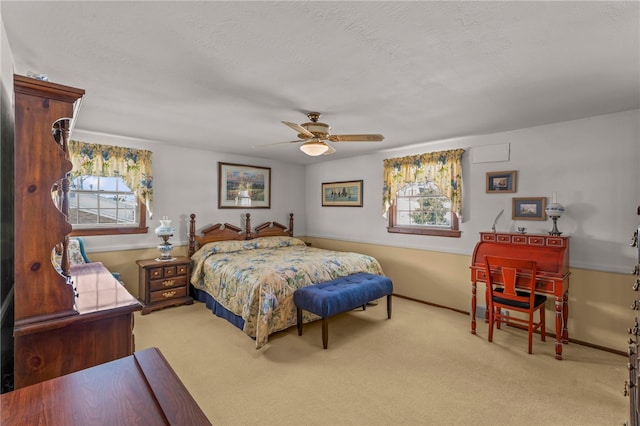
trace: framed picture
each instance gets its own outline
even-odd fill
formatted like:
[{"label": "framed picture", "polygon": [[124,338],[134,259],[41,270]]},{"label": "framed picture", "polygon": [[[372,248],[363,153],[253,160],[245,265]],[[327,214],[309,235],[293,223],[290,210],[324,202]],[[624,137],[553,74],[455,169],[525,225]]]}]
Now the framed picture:
[{"label": "framed picture", "polygon": [[512,193],[516,192],[516,170],[509,171],[491,172],[486,173],[486,193]]},{"label": "framed picture", "polygon": [[218,199],[218,208],[270,208],[271,168],[246,165],[225,163],[218,162],[218,180],[219,184]]},{"label": "framed picture", "polygon": [[545,208],[546,208],[546,197],[531,197],[527,198],[512,198],[512,220],[539,220],[541,221],[546,220]]},{"label": "framed picture", "polygon": [[363,180],[357,180],[355,181],[336,182],[326,183],[322,183],[322,206],[363,207],[363,198],[362,194],[363,188]]}]

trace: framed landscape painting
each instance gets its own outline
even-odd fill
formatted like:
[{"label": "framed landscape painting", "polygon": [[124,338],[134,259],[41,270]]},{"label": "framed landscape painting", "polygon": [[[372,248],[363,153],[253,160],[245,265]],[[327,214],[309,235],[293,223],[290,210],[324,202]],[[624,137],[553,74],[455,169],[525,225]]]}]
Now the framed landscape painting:
[{"label": "framed landscape painting", "polygon": [[363,198],[362,194],[363,186],[363,180],[357,180],[355,181],[334,182],[326,183],[322,183],[322,206],[363,207]]},{"label": "framed landscape painting", "polygon": [[486,193],[512,193],[516,192],[516,170],[509,171],[491,172],[486,173]]},{"label": "framed landscape painting", "polygon": [[218,199],[218,208],[270,208],[270,204],[271,168],[218,162],[218,180],[219,184]]},{"label": "framed landscape painting", "polygon": [[512,220],[538,220],[542,221],[546,219],[545,209],[546,205],[546,197],[531,197],[527,198],[512,198]]}]

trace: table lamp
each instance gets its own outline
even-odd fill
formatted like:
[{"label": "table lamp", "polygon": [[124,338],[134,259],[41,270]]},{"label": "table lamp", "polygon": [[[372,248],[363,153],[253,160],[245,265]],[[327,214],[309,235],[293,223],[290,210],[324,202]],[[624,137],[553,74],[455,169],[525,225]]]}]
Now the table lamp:
[{"label": "table lamp", "polygon": [[549,234],[549,235],[554,236],[560,236],[562,233],[558,231],[557,224],[557,219],[561,217],[565,210],[563,206],[556,201],[556,194],[554,191],[552,198],[552,202],[545,207],[545,212],[553,221],[553,227]]},{"label": "table lamp", "polygon": [[175,233],[175,228],[171,227],[171,220],[169,220],[167,216],[163,216],[163,219],[160,220],[160,225],[155,229],[154,233],[164,241],[157,246],[161,256],[155,260],[164,261],[174,260],[175,259],[171,256],[171,252],[173,248],[172,244],[168,241],[170,237]]}]

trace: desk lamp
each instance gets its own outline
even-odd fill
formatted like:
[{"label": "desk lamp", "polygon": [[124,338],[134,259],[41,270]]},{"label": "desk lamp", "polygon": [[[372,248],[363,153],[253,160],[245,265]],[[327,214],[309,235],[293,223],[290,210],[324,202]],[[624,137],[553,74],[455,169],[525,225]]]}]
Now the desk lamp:
[{"label": "desk lamp", "polygon": [[554,191],[552,198],[552,203],[548,204],[545,209],[546,214],[553,220],[553,227],[549,234],[549,235],[554,236],[559,236],[563,233],[558,231],[557,224],[557,219],[561,217],[565,210],[563,206],[556,201],[556,194]]}]

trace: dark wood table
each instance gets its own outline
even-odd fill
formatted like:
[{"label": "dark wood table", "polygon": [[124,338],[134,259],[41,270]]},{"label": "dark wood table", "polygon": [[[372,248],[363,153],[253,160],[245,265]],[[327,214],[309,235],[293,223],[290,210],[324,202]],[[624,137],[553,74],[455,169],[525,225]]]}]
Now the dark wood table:
[{"label": "dark wood table", "polygon": [[190,425],[212,425],[158,349],[150,348],[117,360],[42,382],[0,395],[1,425]]}]

